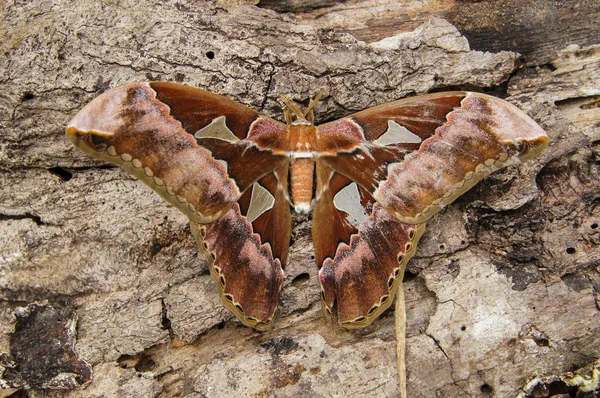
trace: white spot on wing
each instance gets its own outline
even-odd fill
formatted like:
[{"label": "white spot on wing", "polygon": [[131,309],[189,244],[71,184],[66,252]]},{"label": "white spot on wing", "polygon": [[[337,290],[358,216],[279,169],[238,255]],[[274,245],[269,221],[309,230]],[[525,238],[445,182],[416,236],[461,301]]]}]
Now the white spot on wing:
[{"label": "white spot on wing", "polygon": [[421,138],[413,133],[409,130],[403,126],[391,120],[388,120],[388,130],[376,140],[373,143],[383,146],[400,143],[404,143],[417,144],[422,142]]},{"label": "white spot on wing", "polygon": [[358,226],[367,218],[367,215],[364,208],[361,203],[358,187],[356,183],[351,183],[338,192],[335,196],[333,200],[335,206],[338,210],[346,212],[348,214],[349,220],[353,225]]},{"label": "white spot on wing", "polygon": [[266,189],[259,184],[254,182],[252,189],[251,199],[248,211],[246,217],[249,222],[252,222],[265,212],[269,210],[274,206],[275,200],[274,196]]},{"label": "white spot on wing", "polygon": [[220,163],[225,169],[226,170],[228,170],[228,163],[224,160],[220,159],[216,159],[216,161]]},{"label": "white spot on wing", "polygon": [[233,143],[239,141],[239,138],[234,135],[232,131],[228,128],[226,124],[226,120],[225,116],[220,116],[212,120],[210,124],[196,132],[195,135],[196,138],[214,138]]}]

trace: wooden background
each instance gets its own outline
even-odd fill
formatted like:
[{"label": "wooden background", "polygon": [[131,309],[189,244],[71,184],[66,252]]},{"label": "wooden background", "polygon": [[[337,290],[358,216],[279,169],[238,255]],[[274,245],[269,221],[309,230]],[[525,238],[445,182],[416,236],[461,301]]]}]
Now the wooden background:
[{"label": "wooden background", "polygon": [[500,96],[519,106],[547,130],[552,146],[536,161],[492,175],[431,221],[406,275],[408,396],[413,397],[500,397],[598,393],[598,380],[576,379],[576,373],[589,378],[600,357],[600,4],[596,1],[460,1],[444,0],[264,1],[124,0],[85,2],[32,0],[1,3],[0,49],[0,365],[2,396],[134,397],[351,396],[398,396],[392,309],[366,329],[349,332],[326,320],[321,311],[316,266],[311,258],[310,219],[297,217],[278,321],[272,331],[260,333],[241,326],[219,303],[204,260],[198,255],[185,218],[142,184],[116,168],[97,162],[73,149],[64,136],[64,125],[83,105],[110,87],[139,80],[166,80],[195,85],[235,99],[280,119],[276,98],[282,92],[301,102],[325,87],[329,92],[314,111],[320,123],[403,96],[452,89],[470,89]]}]

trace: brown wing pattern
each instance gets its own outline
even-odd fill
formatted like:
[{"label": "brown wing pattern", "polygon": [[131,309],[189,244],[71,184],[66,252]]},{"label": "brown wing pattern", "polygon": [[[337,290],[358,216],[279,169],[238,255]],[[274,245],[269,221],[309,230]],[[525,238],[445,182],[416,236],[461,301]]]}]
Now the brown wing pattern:
[{"label": "brown wing pattern", "polygon": [[313,215],[312,236],[317,264],[321,264],[328,258],[334,258],[338,245],[349,241],[350,235],[357,232],[356,226],[350,221],[348,213],[335,207],[334,198],[342,189],[352,182],[348,179],[334,172],[320,162],[317,162],[316,173],[317,171],[317,182],[315,206],[313,210]]},{"label": "brown wing pattern", "polygon": [[307,157],[316,149],[316,199],[313,217],[313,237],[320,276],[324,309],[331,314],[335,305],[340,324],[347,328],[367,326],[391,304],[408,260],[413,254],[428,219],[494,170],[535,157],[547,144],[547,137],[541,128],[521,111],[504,101],[482,94],[459,92],[433,94],[387,103],[317,127],[312,150],[291,149],[290,128],[307,133],[315,129],[293,108],[301,119],[297,126],[286,126],[224,97],[199,89],[171,83],[133,83],[110,90],[87,105],[67,126],[67,135],[74,145],[92,156],[117,164],[140,179],[188,216],[200,249],[207,257],[223,303],[246,325],[260,329],[269,328],[275,316],[291,235],[290,200],[288,190],[290,156]]},{"label": "brown wing pattern", "polygon": [[220,288],[222,301],[247,325],[261,329],[270,325],[274,317],[283,277],[282,265],[286,260],[291,230],[287,180],[289,158],[287,152],[287,132],[285,126],[229,99],[195,88],[169,83],[137,83],[115,88],[98,97],[77,114],[67,127],[67,136],[78,148],[95,157],[117,164],[140,179],[188,216],[201,250],[206,253],[211,264],[211,272]]},{"label": "brown wing pattern", "polygon": [[317,195],[313,217],[313,239],[317,263],[321,265],[319,275],[324,309],[331,315],[335,303],[339,323],[346,328],[362,327],[368,325],[390,306],[407,262],[414,253],[418,240],[425,228],[425,224],[417,225],[408,224],[398,221],[388,212],[375,202],[370,194],[351,180],[335,172],[321,162],[317,160]]},{"label": "brown wing pattern", "polygon": [[407,262],[414,253],[419,238],[424,230],[425,224],[413,225],[400,222],[373,200],[368,192],[349,179],[333,171],[321,162],[317,160],[317,195],[313,218],[313,239],[317,263],[321,265],[320,276],[323,305],[327,313],[331,314],[335,303],[339,323],[346,328],[363,327],[369,324],[388,308],[392,301]]},{"label": "brown wing pattern", "polygon": [[398,221],[376,202],[368,219],[362,222],[357,233],[351,235],[348,244],[340,245],[334,257],[325,259],[319,274],[322,290],[323,305],[326,311],[331,314],[333,306],[336,305],[338,322],[345,328],[353,328],[367,326],[391,305],[409,259],[414,255],[418,241],[425,229],[425,224],[409,224]]},{"label": "brown wing pattern", "polygon": [[279,169],[256,182],[225,215],[212,223],[206,224],[191,223],[192,231],[198,242],[199,246],[209,261],[211,273],[218,287],[222,303],[229,309],[246,325],[261,330],[269,328],[275,318],[279,294],[283,281],[283,268],[286,262],[291,234],[291,218],[287,187],[288,164],[284,164]]},{"label": "brown wing pattern", "polygon": [[[318,190],[313,227],[313,236],[319,264],[324,308],[330,313],[335,303],[339,323],[347,328],[367,326],[390,305],[407,261],[412,255],[427,220],[490,173],[502,167],[524,161],[538,154],[547,144],[547,137],[543,130],[524,113],[504,101],[482,94],[456,92],[434,94],[388,103],[318,127],[319,164],[322,171],[316,176],[344,176],[333,180],[343,183],[320,197]],[[334,221],[342,214],[341,208],[363,209],[369,216],[356,225],[354,230]],[[354,183],[360,187],[351,191],[356,193],[344,201],[336,201],[334,196]]]},{"label": "brown wing pattern", "polygon": [[[433,94],[393,102],[376,107],[319,127],[320,139],[318,143],[322,161],[334,170],[355,181],[370,192],[376,200],[401,221],[412,223],[424,222],[473,186],[480,180],[499,168],[532,158],[547,146],[547,137],[544,131],[524,113],[505,101],[484,94],[458,92]],[[352,134],[353,140],[337,141],[337,136],[349,130],[357,130]],[[345,144],[335,146],[338,141]]]}]

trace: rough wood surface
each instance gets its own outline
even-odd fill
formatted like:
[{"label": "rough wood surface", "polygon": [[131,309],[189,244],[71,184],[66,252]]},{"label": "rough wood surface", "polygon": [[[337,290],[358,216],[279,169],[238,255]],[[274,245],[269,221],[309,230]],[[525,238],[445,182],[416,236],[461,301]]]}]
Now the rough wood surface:
[{"label": "rough wood surface", "polygon": [[[311,259],[310,220],[297,217],[277,327],[262,334],[241,326],[219,303],[204,261],[198,254],[185,218],[139,182],[74,150],[64,137],[64,124],[88,101],[111,86],[139,80],[168,80],[196,85],[233,98],[277,118],[282,114],[275,100],[281,92],[301,101],[325,87],[329,93],[316,108],[316,119],[322,122],[396,98],[448,88],[491,90],[522,108],[546,129],[553,143],[539,160],[494,174],[430,222],[405,278],[407,314],[407,385],[409,397],[542,396],[584,390],[586,378],[573,377],[574,370],[588,376],[600,356],[600,47],[598,40],[598,8],[596,2],[572,1],[556,13],[555,2],[544,2],[530,19],[521,13],[517,21],[533,32],[526,38],[541,43],[548,34],[548,20],[558,26],[569,17],[575,33],[560,31],[550,44],[521,46],[517,34],[509,43],[499,2],[420,1],[403,3],[381,0],[318,2],[319,7],[297,16],[255,6],[256,1],[158,1],[80,2],[36,0],[1,4],[0,49],[0,294],[0,383],[6,396],[22,386],[85,387],[67,392],[31,390],[29,396],[117,397],[180,396],[398,396],[393,315],[391,309],[367,329],[349,332],[325,320],[320,309],[317,268]],[[93,367],[93,380],[55,374],[51,355],[36,354],[48,364],[48,373],[38,372],[39,380],[18,380],[18,347],[24,345],[18,316],[32,303],[45,301],[58,314],[76,314],[75,318],[40,320],[36,327],[76,329],[75,353]],[[465,23],[469,11],[490,14],[486,23]],[[440,16],[453,21],[479,44],[475,52],[458,29]],[[529,47],[524,64],[510,50]],[[585,14],[591,21],[576,19]]]}]

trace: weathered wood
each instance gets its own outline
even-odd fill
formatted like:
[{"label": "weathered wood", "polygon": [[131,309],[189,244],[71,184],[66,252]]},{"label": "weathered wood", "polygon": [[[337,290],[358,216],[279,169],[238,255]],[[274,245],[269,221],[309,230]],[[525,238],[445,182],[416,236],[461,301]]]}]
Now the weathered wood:
[{"label": "weathered wood", "polygon": [[[367,329],[348,332],[325,320],[320,309],[317,270],[312,259],[309,220],[297,217],[276,329],[262,334],[240,326],[219,304],[203,259],[199,257],[185,217],[124,173],[76,152],[64,137],[64,124],[86,103],[108,87],[139,80],[169,80],[196,85],[236,99],[275,117],[282,115],[275,100],[281,92],[303,101],[324,87],[329,93],[314,111],[321,122],[400,97],[452,87],[497,90],[539,122],[552,138],[551,148],[537,161],[491,176],[429,223],[405,280],[407,316],[407,396],[512,396],[569,379],[568,371],[594,365],[600,351],[600,180],[598,136],[600,83],[597,3],[573,0],[570,9],[540,1],[533,16],[523,12],[511,23],[507,12],[492,12],[501,2],[421,2],[421,10],[389,1],[347,2],[297,17],[251,6],[181,0],[175,3],[154,1],[89,4],[64,1],[9,3],[2,6],[0,81],[0,351],[9,354],[14,309],[45,299],[55,308],[73,308],[78,316],[76,353],[93,367],[93,382],[84,390],[69,391],[68,396],[168,396],[198,393],[207,396],[253,395],[306,396],[397,396],[393,313],[388,312]],[[475,40],[475,52],[454,25],[429,16],[446,15]],[[550,16],[574,29],[537,28]],[[520,40],[510,27],[531,23],[530,34]],[[518,69],[515,54],[501,49],[524,49],[526,64]],[[489,18],[478,23],[465,17],[477,12]],[[587,13],[592,22],[576,18]],[[558,38],[544,39],[554,30]]]},{"label": "weathered wood", "polygon": [[409,1],[381,0],[347,1],[334,3],[324,0],[300,3],[296,0],[272,1],[261,0],[257,6],[273,9],[282,12],[302,12],[299,17],[323,28],[346,31],[358,39],[370,43],[404,32],[412,31],[432,17],[443,18],[454,24],[469,41],[472,49],[483,51],[513,51],[521,54],[526,65],[530,66],[550,64],[560,50],[570,45],[587,46],[597,44],[597,38],[600,34],[600,3],[593,0],[570,0],[555,2],[541,2],[537,0],[486,0],[472,1],[450,0]]}]

